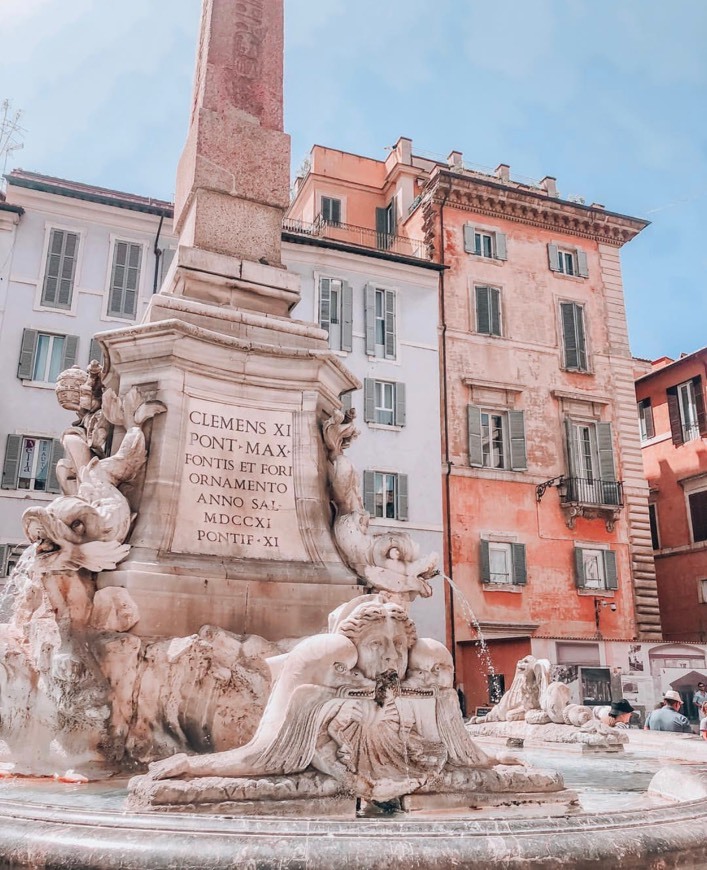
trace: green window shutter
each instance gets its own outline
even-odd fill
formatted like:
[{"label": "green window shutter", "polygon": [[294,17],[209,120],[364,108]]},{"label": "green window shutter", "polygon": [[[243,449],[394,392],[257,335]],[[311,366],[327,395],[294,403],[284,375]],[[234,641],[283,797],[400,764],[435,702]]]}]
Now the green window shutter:
[{"label": "green window shutter", "polygon": [[578,363],[578,368],[583,371],[587,371],[588,367],[587,363],[586,344],[584,318],[584,310],[582,306],[575,305],[575,319],[577,343]]},{"label": "green window shutter", "polygon": [[396,519],[403,521],[408,521],[408,475],[404,474],[397,474],[397,481],[396,496],[397,494]]},{"label": "green window shutter", "polygon": [[607,590],[618,590],[618,579],[616,553],[610,550],[606,550],[603,554],[604,558],[605,580],[605,586]]},{"label": "green window shutter", "polygon": [[375,379],[366,378],[364,381],[364,422],[375,422]]},{"label": "green window shutter", "polygon": [[554,272],[559,272],[559,250],[557,245],[553,244],[547,244],[548,256],[548,262],[550,270]]},{"label": "green window shutter", "polygon": [[497,336],[501,336],[500,314],[500,292],[498,288],[492,288],[489,288],[490,329],[490,334]]},{"label": "green window shutter", "polygon": [[491,579],[490,564],[489,542],[484,539],[480,539],[480,579],[482,583],[490,583]]},{"label": "green window shutter", "polygon": [[509,411],[508,416],[510,437],[511,469],[518,471],[527,469],[526,445],[524,427],[524,411]]},{"label": "green window shutter", "polygon": [[495,235],[495,258],[499,260],[507,260],[507,239],[506,234],[497,232]]},{"label": "green window shutter", "polygon": [[651,440],[655,435],[655,429],[651,402],[650,398],[647,398],[638,403],[637,406],[639,417],[643,422],[645,430],[645,440]]},{"label": "green window shutter", "polygon": [[699,431],[702,436],[707,435],[707,423],[705,411],[705,403],[701,377],[697,376],[692,379],[695,399],[695,406]]},{"label": "green window shutter", "polygon": [[585,579],[583,557],[583,552],[582,548],[576,547],[574,548],[575,570],[575,582],[577,589],[585,588]]},{"label": "green window shutter", "polygon": [[367,355],[374,356],[376,343],[375,340],[375,287],[371,284],[367,284],[364,291],[365,305],[365,321],[366,351]]},{"label": "green window shutter", "polygon": [[396,426],[406,426],[406,390],[405,383],[401,382],[397,382],[394,387],[394,422]]},{"label": "green window shutter", "polygon": [[352,351],[353,306],[353,292],[350,284],[342,281],[341,299],[341,351]]},{"label": "green window shutter", "polygon": [[682,427],[677,392],[677,387],[669,387],[666,391],[672,439],[674,445],[678,446],[684,443],[683,438]]},{"label": "green window shutter", "polygon": [[62,362],[62,370],[68,369],[74,365],[76,361],[79,337],[74,335],[66,335],[64,342],[64,350]]},{"label": "green window shutter", "polygon": [[578,465],[576,453],[575,430],[573,423],[570,419],[565,419],[565,430],[567,457],[568,471],[570,477],[575,477]]},{"label": "green window shutter", "polygon": [[468,424],[469,462],[470,466],[479,467],[483,467],[482,431],[481,420],[481,411],[479,407],[472,405],[467,405]]},{"label": "green window shutter", "polygon": [[475,253],[475,227],[469,224],[465,224],[463,228],[463,243],[465,252],[473,254]]},{"label": "green window shutter", "polygon": [[375,514],[375,475],[373,471],[363,471],[363,500],[365,510],[372,516]]},{"label": "green window shutter", "polygon": [[600,475],[601,480],[606,481],[616,481],[614,458],[612,432],[612,427],[610,423],[597,422],[596,424],[597,445]]},{"label": "green window shutter", "polygon": [[395,292],[387,290],[385,292],[385,359],[396,359],[396,305]]},{"label": "green window shutter", "polygon": [[9,545],[5,544],[0,545],[0,576],[4,577],[7,576],[7,560]]},{"label": "green window shutter", "polygon": [[489,288],[484,286],[475,287],[476,301],[476,320],[477,332],[481,334],[490,334],[491,330],[491,319],[489,295]]},{"label": "green window shutter", "polygon": [[527,585],[526,553],[526,549],[524,544],[516,543],[511,543],[512,552],[513,572],[513,585]]},{"label": "green window shutter", "polygon": [[27,380],[31,380],[33,375],[34,361],[38,338],[38,331],[30,329],[24,329],[23,331],[17,375],[20,379]]},{"label": "green window shutter", "polygon": [[589,275],[587,255],[585,251],[578,248],[576,252],[577,262],[577,274],[581,277],[588,277]]},{"label": "green window shutter", "polygon": [[331,318],[331,306],[330,279],[321,277],[319,285],[319,323],[320,327],[329,331]]},{"label": "green window shutter", "polygon": [[570,369],[586,370],[587,367],[583,309],[574,303],[560,303],[562,324],[565,368]]},{"label": "green window shutter", "polygon": [[387,208],[376,208],[375,215],[376,223],[377,245],[378,249],[387,249],[389,245],[388,224],[388,212]]},{"label": "green window shutter", "polygon": [[58,460],[62,458],[64,453],[63,447],[59,439],[52,439],[51,456],[47,481],[47,492],[57,493],[61,491],[58,479],[56,473],[56,468]]},{"label": "green window shutter", "polygon": [[7,437],[2,477],[1,488],[6,489],[16,489],[18,480],[21,448],[22,442],[22,436],[9,434]]},{"label": "green window shutter", "polygon": [[88,362],[94,361],[94,360],[102,364],[103,364],[103,353],[102,348],[99,342],[95,339],[91,339],[89,351],[89,355]]}]

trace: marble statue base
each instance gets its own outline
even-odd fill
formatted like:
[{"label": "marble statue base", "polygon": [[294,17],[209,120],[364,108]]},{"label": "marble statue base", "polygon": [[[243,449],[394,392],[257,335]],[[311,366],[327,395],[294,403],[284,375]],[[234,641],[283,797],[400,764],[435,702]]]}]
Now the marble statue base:
[{"label": "marble statue base", "polygon": [[539,725],[530,723],[524,720],[466,724],[467,730],[472,737],[480,736],[501,739],[515,738],[523,740],[524,744],[534,745],[551,744],[561,744],[568,748],[575,747],[583,752],[622,752],[629,739],[625,731],[605,729],[601,731],[587,730],[574,726],[551,723]]}]

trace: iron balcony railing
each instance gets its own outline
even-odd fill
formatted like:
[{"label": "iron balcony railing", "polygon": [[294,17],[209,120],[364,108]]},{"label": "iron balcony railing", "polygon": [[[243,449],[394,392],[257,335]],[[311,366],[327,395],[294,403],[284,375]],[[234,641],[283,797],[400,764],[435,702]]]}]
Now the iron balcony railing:
[{"label": "iron balcony railing", "polygon": [[422,240],[386,233],[377,232],[369,228],[326,220],[320,214],[312,223],[285,218],[282,231],[349,244],[354,246],[385,251],[398,255],[424,260],[430,259],[427,247]]},{"label": "iron balcony railing", "polygon": [[623,507],[623,485],[621,481],[611,481],[592,478],[564,477],[560,491],[560,497],[563,504],[589,505],[602,506]]}]

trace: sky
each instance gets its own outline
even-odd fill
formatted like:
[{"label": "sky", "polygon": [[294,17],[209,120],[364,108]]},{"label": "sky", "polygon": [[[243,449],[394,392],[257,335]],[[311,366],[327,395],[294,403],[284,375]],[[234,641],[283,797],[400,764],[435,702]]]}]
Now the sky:
[{"label": "sky", "polygon": [[[696,0],[444,0],[286,0],[285,125],[292,138],[292,166],[296,171],[315,143],[382,159],[401,134],[413,139],[413,150],[443,157],[458,149],[467,163],[490,168],[506,162],[518,177],[556,176],[561,196],[576,196],[651,221],[651,225],[621,251],[632,352],[641,358],[674,357],[707,345],[707,249],[703,220],[707,199],[707,2]],[[0,97],[22,112],[23,149],[9,156],[7,170],[16,167],[149,196],[172,199],[177,162],[186,136],[201,0],[0,0]]]}]

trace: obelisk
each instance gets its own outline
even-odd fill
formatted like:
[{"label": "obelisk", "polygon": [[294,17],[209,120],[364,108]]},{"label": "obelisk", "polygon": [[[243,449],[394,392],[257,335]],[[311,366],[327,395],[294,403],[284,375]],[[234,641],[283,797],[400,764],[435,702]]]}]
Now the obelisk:
[{"label": "obelisk", "polygon": [[129,557],[113,571],[100,574],[99,585],[126,586],[141,611],[135,632],[144,636],[185,636],[208,624],[272,639],[321,631],[330,611],[356,594],[356,578],[342,561],[333,540],[321,424],[339,405],[339,394],[360,385],[329,349],[326,334],[315,325],[292,320],[288,313],[299,298],[298,277],[282,267],[280,255],[281,223],[288,197],[289,139],[282,128],[283,0],[204,0],[190,128],[178,171],[175,216],[180,237],[178,252],[159,294],[154,296],[142,325],[99,335],[109,360],[108,384],[123,396],[133,387],[167,405],[167,412],[154,420],[144,485],[136,487],[133,503],[136,514]]}]

